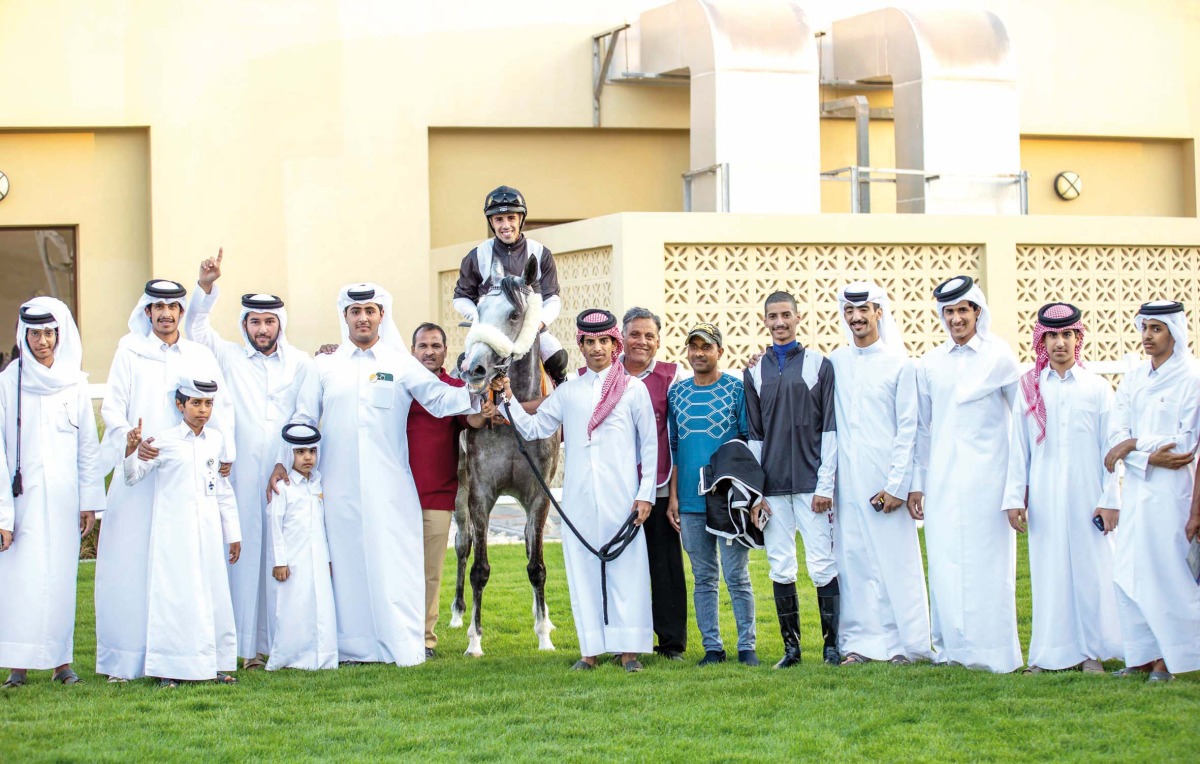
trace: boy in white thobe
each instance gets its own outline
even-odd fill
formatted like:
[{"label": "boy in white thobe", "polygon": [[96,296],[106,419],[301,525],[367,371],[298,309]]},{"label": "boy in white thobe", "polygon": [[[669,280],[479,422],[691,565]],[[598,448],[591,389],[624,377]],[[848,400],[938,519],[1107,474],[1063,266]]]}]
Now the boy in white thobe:
[{"label": "boy in white thobe", "polygon": [[[649,394],[641,381],[628,375],[616,358],[622,344],[616,317],[608,311],[588,309],[577,317],[577,339],[589,371],[555,389],[532,416],[519,405],[511,407],[513,422],[524,439],[535,440],[548,437],[563,426],[566,456],[563,507],[592,548],[600,549],[633,517],[634,532],[647,519],[654,500],[657,463],[657,428]],[[563,532],[563,549],[572,607],[582,658],[572,667],[577,670],[592,670],[600,654],[617,653],[628,673],[642,669],[637,654],[653,650],[653,629],[647,549],[644,535],[638,532],[619,557],[603,566],[571,532]],[[506,377],[502,386],[509,400],[513,397]]]},{"label": "boy in white thobe", "polygon": [[5,686],[24,685],[28,669],[54,669],[53,680],[67,685],[81,681],[71,668],[76,601],[76,584],[80,537],[91,531],[96,511],[105,507],[104,485],[95,420],[84,373],[80,369],[82,351],[78,331],[67,306],[57,299],[39,296],[21,306],[16,339],[22,357],[0,373],[0,469],[5,478],[0,488],[0,613],[0,666],[13,667]]},{"label": "boy in white thobe", "polygon": [[[1084,334],[1080,309],[1063,302],[1042,307],[1033,331],[1035,367],[1021,377],[1021,393],[1014,405],[1005,505],[1012,527],[1022,533],[1028,524],[1030,569],[1033,607],[1028,673],[1079,667],[1087,673],[1104,673],[1100,661],[1120,657],[1122,653],[1112,582],[1113,538],[1107,532],[1115,527],[1119,508],[1118,479],[1104,470],[1103,459],[1109,448],[1108,428],[1114,395],[1107,380],[1083,368],[1079,362]],[[1094,524],[1097,517],[1108,521],[1108,529],[1100,530]]]},{"label": "boy in white thobe", "polygon": [[268,613],[268,671],[286,668],[314,670],[338,668],[337,633],[320,471],[315,470],[321,434],[307,425],[294,424],[283,428],[283,463],[291,462],[290,484],[286,484],[267,506],[267,560],[274,579],[268,582],[265,608]]},{"label": "boy in white thobe", "polygon": [[[186,290],[175,281],[157,280],[149,282],[129,318],[129,333],[120,340],[107,379],[107,391],[100,411],[106,428],[100,445],[104,469],[118,469],[109,486],[107,508],[99,535],[95,579],[97,672],[117,682],[140,677],[146,658],[145,648],[147,579],[153,493],[150,483],[130,487],[121,479],[120,470],[128,433],[141,420],[145,432],[164,432],[182,422],[175,401],[176,381],[187,373],[225,384],[216,359],[208,348],[181,337],[180,332]],[[225,435],[225,452],[220,458],[223,464],[234,461],[234,412],[229,396],[219,397],[209,427]]]},{"label": "boy in white thobe", "polygon": [[236,631],[225,564],[227,544],[229,564],[236,563],[241,550],[237,508],[231,487],[219,471],[224,439],[220,431],[204,427],[211,416],[217,384],[211,381],[184,379],[177,386],[176,403],[184,421],[152,438],[159,455],[148,462],[137,457],[136,451],[141,442],[141,426],[127,432],[126,458],[123,463],[124,482],[132,486],[152,475],[153,498],[146,594],[147,623],[144,674],[160,678],[161,687],[176,687],[179,681],[215,680],[229,685],[237,681],[226,672],[237,669]]},{"label": "boy in white thobe", "polygon": [[1200,590],[1187,565],[1188,542],[1186,532],[1195,479],[1194,455],[1200,429],[1200,378],[1189,346],[1186,316],[1179,302],[1158,301],[1144,304],[1134,320],[1150,360],[1129,371],[1118,388],[1111,428],[1113,447],[1104,461],[1110,472],[1121,459],[1125,465],[1120,522],[1114,564],[1114,582],[1127,668],[1117,672],[1118,676],[1148,677],[1152,681],[1171,681],[1174,672],[1200,671]]},{"label": "boy in white thobe", "polygon": [[221,277],[223,250],[201,264],[199,278],[185,314],[185,328],[189,338],[208,347],[216,357],[227,382],[225,392],[233,402],[237,420],[236,449],[238,455],[230,477],[239,507],[243,555],[238,565],[229,567],[230,585],[238,631],[238,654],[247,670],[264,666],[258,655],[267,652],[267,638],[265,597],[270,578],[264,543],[265,484],[280,451],[280,428],[292,418],[301,381],[313,363],[308,355],[293,348],[286,339],[287,313],[282,299],[270,294],[248,294],[241,296],[240,342],[225,341],[213,328],[209,317],[221,293],[215,282]]},{"label": "boy in white thobe", "polygon": [[916,364],[906,355],[903,339],[891,315],[887,293],[872,282],[855,282],[839,293],[841,326],[851,343],[830,354],[836,380],[835,395],[838,442],[835,547],[841,595],[840,648],[845,666],[883,659],[898,665],[931,657],[929,615],[923,566],[916,522],[904,509],[910,483],[917,424]]},{"label": "boy in white thobe", "polygon": [[[376,284],[356,284],[343,287],[337,300],[343,341],[334,353],[319,356],[301,387],[295,418],[297,422],[321,428],[324,442],[319,465],[323,480],[327,531],[332,565],[340,661],[347,662],[385,662],[405,666],[425,662],[425,619],[423,518],[408,458],[407,414],[414,399],[435,417],[474,413],[469,391],[444,384],[410,355],[392,319],[392,296]],[[275,478],[291,483],[282,466],[276,464]]]},{"label": "boy in white thobe", "polygon": [[1008,674],[1023,665],[1017,633],[1015,596],[1016,540],[1003,506],[1009,447],[1010,412],[1017,393],[1018,365],[1010,347],[990,332],[990,314],[982,291],[969,277],[959,276],[942,283],[935,291],[939,316],[949,337],[946,343],[926,353],[918,370],[919,421],[913,484],[909,499],[910,512],[924,522],[928,564],[932,638],[936,664],[951,663]]}]

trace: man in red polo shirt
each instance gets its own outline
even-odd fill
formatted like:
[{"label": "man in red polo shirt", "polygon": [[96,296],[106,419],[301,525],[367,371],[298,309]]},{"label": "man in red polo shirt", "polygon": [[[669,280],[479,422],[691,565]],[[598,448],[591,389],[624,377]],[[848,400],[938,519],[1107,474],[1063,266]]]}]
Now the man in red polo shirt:
[{"label": "man in red polo shirt", "polygon": [[[407,422],[410,466],[419,496],[423,515],[426,605],[425,636],[426,657],[433,657],[437,641],[434,629],[438,618],[440,585],[448,543],[448,536],[458,486],[459,436],[465,427],[480,428],[486,420],[485,414],[440,418],[432,416],[417,402],[413,400]],[[412,355],[431,372],[448,385],[460,387],[465,383],[448,375],[443,368],[447,352],[445,331],[434,323],[422,323],[414,332],[411,349]]]}]

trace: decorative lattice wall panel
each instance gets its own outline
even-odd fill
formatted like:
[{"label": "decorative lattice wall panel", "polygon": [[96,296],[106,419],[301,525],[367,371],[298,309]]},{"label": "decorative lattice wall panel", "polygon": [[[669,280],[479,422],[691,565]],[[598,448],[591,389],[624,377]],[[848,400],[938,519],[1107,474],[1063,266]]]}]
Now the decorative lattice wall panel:
[{"label": "decorative lattice wall panel", "polygon": [[1195,295],[1200,294],[1200,247],[1149,247],[1021,245],[1017,247],[1018,304],[1020,333],[1019,354],[1022,360],[1032,362],[1031,333],[1037,310],[1047,302],[1065,300],[1081,308],[1087,330],[1084,359],[1118,361],[1127,353],[1141,354],[1140,340],[1132,325],[1132,319],[1141,303],[1157,299],[1177,299],[1183,301],[1188,310],[1191,336],[1196,337],[1200,327],[1200,306],[1195,301]]},{"label": "decorative lattice wall panel", "polygon": [[946,339],[933,306],[932,289],[943,280],[959,273],[978,278],[981,266],[981,247],[976,245],[667,245],[665,249],[665,305],[663,351],[668,360],[681,360],[687,328],[699,321],[713,321],[726,336],[726,362],[733,367],[771,340],[761,321],[763,299],[774,290],[785,290],[796,296],[802,319],[797,333],[802,343],[828,353],[845,342],[838,317],[837,290],[851,281],[870,278],[887,290],[910,354],[920,355]]},{"label": "decorative lattice wall panel", "polygon": [[[550,330],[562,341],[571,357],[571,369],[579,368],[584,364],[574,342],[574,317],[586,307],[603,307],[611,309],[613,301],[612,276],[612,250],[608,247],[553,255],[559,272],[562,306],[559,318],[550,326]],[[451,303],[458,270],[439,273],[439,292],[440,323],[447,330],[450,362],[462,351],[467,330],[457,326],[461,319]]]}]

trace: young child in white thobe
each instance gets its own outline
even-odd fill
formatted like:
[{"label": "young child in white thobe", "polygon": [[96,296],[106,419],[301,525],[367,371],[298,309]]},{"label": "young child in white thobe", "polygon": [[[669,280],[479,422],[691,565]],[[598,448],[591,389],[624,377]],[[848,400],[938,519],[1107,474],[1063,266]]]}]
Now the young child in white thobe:
[{"label": "young child in white thobe", "polygon": [[224,566],[226,543],[230,565],[238,561],[241,537],[235,498],[227,480],[219,475],[223,438],[220,432],[204,427],[212,413],[216,382],[184,379],[177,386],[176,403],[184,422],[152,438],[159,455],[146,462],[136,456],[141,439],[141,423],[126,435],[125,484],[132,486],[155,473],[148,566],[145,676],[159,677],[162,687],[176,687],[181,680],[213,680],[230,685],[237,680],[225,672],[237,670],[237,638],[228,578]]},{"label": "young child in white thobe", "polygon": [[267,506],[267,552],[272,570],[272,580],[267,581],[266,600],[268,616],[269,659],[266,665],[268,671],[286,668],[313,670],[338,668],[337,634],[328,543],[325,530],[323,492],[320,473],[316,468],[321,433],[308,425],[294,424],[283,428],[284,452],[279,463],[291,463],[290,483],[280,485],[280,491]]}]

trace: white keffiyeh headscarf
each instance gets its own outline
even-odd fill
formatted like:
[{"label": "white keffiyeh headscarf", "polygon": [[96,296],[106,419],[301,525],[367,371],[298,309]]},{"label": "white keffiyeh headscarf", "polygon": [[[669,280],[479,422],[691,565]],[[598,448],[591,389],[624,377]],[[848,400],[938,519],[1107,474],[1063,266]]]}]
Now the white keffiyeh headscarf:
[{"label": "white keffiyeh headscarf", "polygon": [[337,306],[342,346],[350,342],[350,331],[345,318],[345,312],[351,305],[362,304],[376,304],[382,308],[383,314],[379,331],[380,341],[391,347],[407,354],[408,349],[394,320],[392,295],[377,284],[367,282],[350,284],[343,287],[338,295]]},{"label": "white keffiyeh headscarf", "polygon": [[[20,371],[21,389],[26,392],[43,395],[53,394],[86,380],[87,374],[81,370],[82,348],[79,332],[68,306],[60,300],[46,296],[32,298],[20,307],[19,319],[16,331],[16,345],[21,351],[21,368],[13,368]],[[56,328],[58,335],[54,349],[52,366],[47,367],[35,360],[26,341],[27,330],[32,329]]]},{"label": "white keffiyeh headscarf", "polygon": [[853,343],[853,334],[845,317],[845,305],[861,306],[870,303],[878,305],[883,312],[878,324],[880,340],[884,345],[902,352],[906,352],[903,336],[893,317],[890,306],[890,300],[885,290],[873,282],[867,281],[860,281],[849,284],[838,293],[839,311],[843,333],[849,343]]}]

